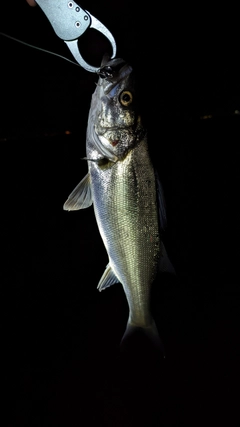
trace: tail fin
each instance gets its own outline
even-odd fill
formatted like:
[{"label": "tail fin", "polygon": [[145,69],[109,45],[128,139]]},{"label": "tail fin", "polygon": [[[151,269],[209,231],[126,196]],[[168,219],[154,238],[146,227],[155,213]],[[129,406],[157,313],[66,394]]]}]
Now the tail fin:
[{"label": "tail fin", "polygon": [[153,319],[152,318],[152,322],[150,326],[146,326],[146,327],[136,325],[132,323],[128,320],[127,326],[124,334],[122,338],[120,346],[122,350],[126,349],[128,343],[135,338],[139,337],[139,339],[141,335],[145,335],[147,338],[152,344],[155,349],[162,354],[165,359],[165,351],[164,346],[159,336],[159,334],[155,323]]}]

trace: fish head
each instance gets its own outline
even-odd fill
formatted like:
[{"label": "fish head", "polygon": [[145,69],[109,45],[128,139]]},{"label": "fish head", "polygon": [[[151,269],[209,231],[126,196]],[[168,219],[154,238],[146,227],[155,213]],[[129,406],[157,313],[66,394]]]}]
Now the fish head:
[{"label": "fish head", "polygon": [[145,132],[139,112],[137,98],[136,84],[132,67],[122,59],[116,58],[112,60],[108,58],[104,57],[99,73],[99,78],[96,89],[93,95],[91,107],[92,112],[90,121],[94,124],[91,132],[95,132],[94,139],[102,153],[111,160],[119,160],[126,156],[129,151],[141,140]]}]

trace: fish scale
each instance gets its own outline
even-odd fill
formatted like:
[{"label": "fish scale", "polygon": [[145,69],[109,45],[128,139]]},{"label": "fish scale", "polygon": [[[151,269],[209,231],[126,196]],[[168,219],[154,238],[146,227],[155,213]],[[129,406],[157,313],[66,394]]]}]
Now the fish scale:
[{"label": "fish scale", "polygon": [[142,123],[138,108],[136,88],[132,68],[123,59],[114,59],[104,58],[98,83],[92,97],[88,121],[86,144],[88,167],[88,173],[72,192],[64,205],[64,210],[73,210],[87,208],[93,204],[94,211],[99,231],[108,254],[109,262],[98,284],[99,292],[118,282],[122,283],[129,307],[129,317],[122,343],[137,330],[143,331],[158,347],[162,348],[156,325],[150,311],[150,302],[151,286],[159,268],[164,271],[174,272],[160,237],[165,222],[165,211],[161,186],[158,180],[149,155],[148,148],[147,132]]},{"label": "fish scale", "polygon": [[[128,302],[130,310],[130,321],[139,325],[149,326],[152,322],[149,310],[150,286],[156,274],[160,249],[155,182],[154,172],[148,154],[146,137],[129,153],[125,159],[119,162],[110,164],[109,168],[101,170],[97,164],[89,161],[89,170],[91,178],[91,185],[94,210],[100,233],[109,256],[109,263],[118,280],[122,283]],[[86,154],[91,159],[91,149]]]}]

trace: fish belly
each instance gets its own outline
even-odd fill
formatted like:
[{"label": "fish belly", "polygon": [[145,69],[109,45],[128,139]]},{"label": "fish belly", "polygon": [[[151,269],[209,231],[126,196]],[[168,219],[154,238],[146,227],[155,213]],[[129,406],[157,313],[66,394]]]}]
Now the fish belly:
[{"label": "fish belly", "polygon": [[149,309],[151,284],[155,278],[159,257],[160,245],[155,180],[154,171],[148,155],[146,140],[142,140],[134,149],[130,151],[124,159],[115,163],[110,163],[106,166],[100,167],[94,162],[89,162],[94,210],[100,233],[109,257],[109,263],[114,273],[123,286],[129,306],[129,321],[133,324],[140,326],[147,326],[151,324],[152,320]]}]

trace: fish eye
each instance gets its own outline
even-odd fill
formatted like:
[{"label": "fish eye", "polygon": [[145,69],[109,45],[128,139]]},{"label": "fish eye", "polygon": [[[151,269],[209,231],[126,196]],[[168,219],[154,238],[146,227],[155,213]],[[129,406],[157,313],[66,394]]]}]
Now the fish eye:
[{"label": "fish eye", "polygon": [[133,100],[133,96],[131,92],[129,91],[125,91],[121,92],[121,93],[119,97],[120,102],[123,106],[127,107],[131,104]]}]

